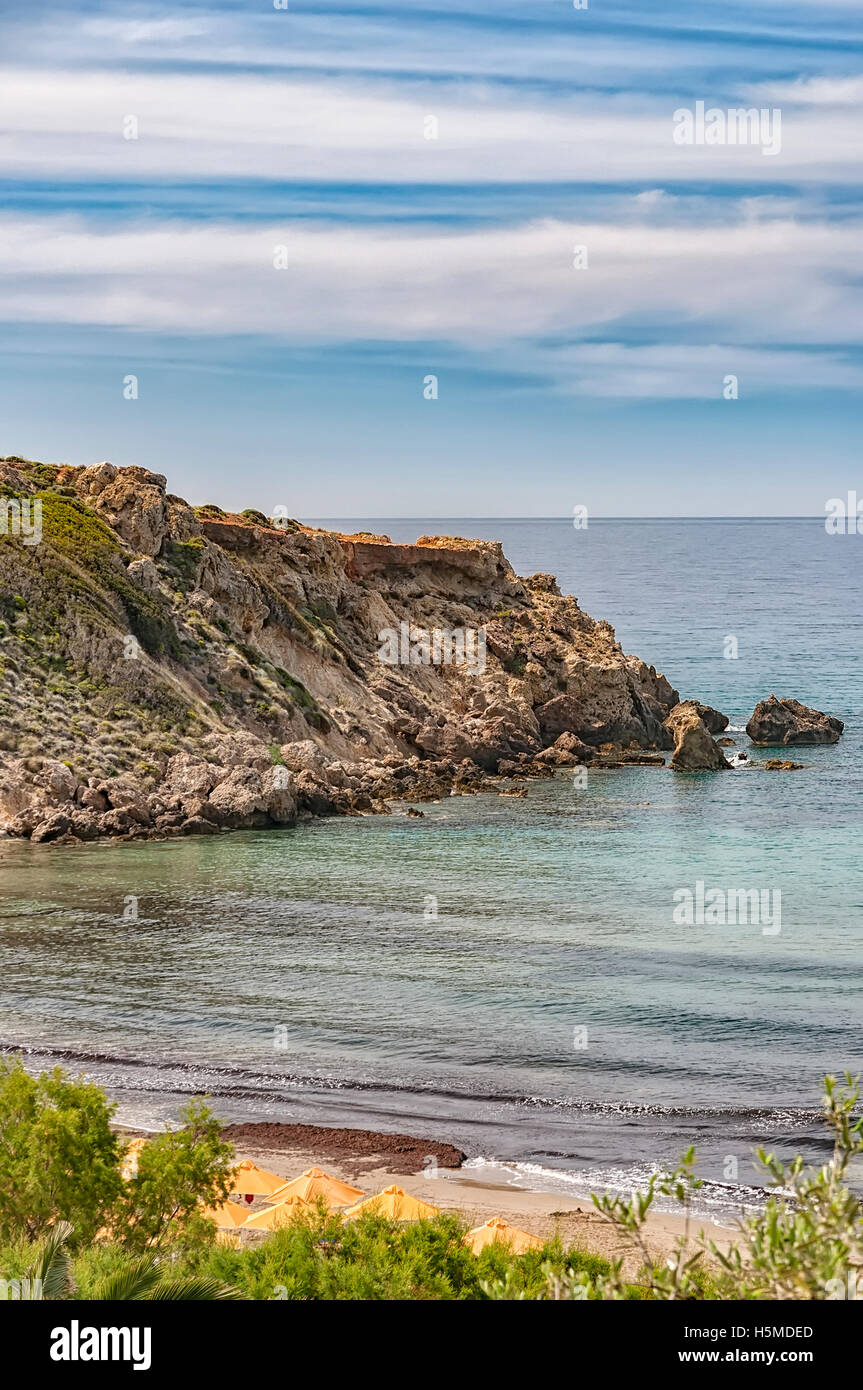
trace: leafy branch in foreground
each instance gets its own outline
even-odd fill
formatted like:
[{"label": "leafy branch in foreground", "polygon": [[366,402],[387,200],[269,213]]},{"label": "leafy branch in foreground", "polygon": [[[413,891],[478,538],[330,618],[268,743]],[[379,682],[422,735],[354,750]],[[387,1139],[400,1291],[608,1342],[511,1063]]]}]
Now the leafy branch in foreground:
[{"label": "leafy branch in foreground", "polygon": [[[90,1299],[100,1301],[212,1301],[239,1300],[242,1296],[238,1290],[209,1276],[166,1277],[159,1257],[151,1254],[126,1261],[120,1268],[100,1281],[89,1295]],[[25,1301],[61,1300],[75,1297],[77,1291],[71,1276],[69,1255],[66,1247],[73,1230],[69,1222],[59,1222],[42,1241],[23,1281]]]},{"label": "leafy branch in foreground", "polygon": [[[674,1171],[652,1175],[646,1189],[627,1199],[612,1196],[592,1197],[597,1209],[612,1224],[624,1247],[638,1252],[643,1263],[635,1280],[647,1298],[658,1300],[818,1300],[857,1297],[858,1282],[863,1288],[863,1213],[860,1200],[847,1185],[850,1164],[863,1154],[863,1117],[854,1119],[860,1097],[859,1083],[847,1073],[842,1087],[831,1076],[825,1077],[824,1117],[834,1136],[833,1156],[817,1170],[808,1170],[800,1156],[786,1163],[760,1148],[756,1153],[767,1184],[774,1192],[763,1210],[741,1219],[738,1238],[725,1250],[699,1232],[691,1239],[691,1195],[701,1184],[694,1174],[694,1152],[691,1148]],[[547,1277],[543,1298],[614,1300],[633,1297],[633,1278],[623,1279],[623,1256],[612,1265],[611,1272],[592,1277],[583,1271]],[[673,1253],[657,1258],[651,1250],[646,1222],[659,1196],[674,1199],[687,1215],[684,1232],[675,1243]],[[501,1282],[486,1291],[490,1298],[512,1297]]]}]

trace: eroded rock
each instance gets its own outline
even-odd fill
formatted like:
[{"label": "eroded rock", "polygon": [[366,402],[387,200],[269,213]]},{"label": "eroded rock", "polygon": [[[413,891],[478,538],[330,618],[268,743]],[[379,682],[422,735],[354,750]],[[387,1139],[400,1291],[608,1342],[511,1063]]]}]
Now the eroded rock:
[{"label": "eroded rock", "polygon": [[778,746],[831,744],[837,742],[844,729],[844,721],[806,706],[791,698],[778,698],[772,693],[767,700],[759,703],[746,726],[746,732],[753,742],[762,746]]},{"label": "eroded rock", "polygon": [[666,724],[674,739],[674,750],[671,762],[672,769],[682,771],[702,771],[727,769],[729,765],[722,751],[715,743],[707,727],[694,706],[694,702],[684,702],[676,706],[669,715]]}]

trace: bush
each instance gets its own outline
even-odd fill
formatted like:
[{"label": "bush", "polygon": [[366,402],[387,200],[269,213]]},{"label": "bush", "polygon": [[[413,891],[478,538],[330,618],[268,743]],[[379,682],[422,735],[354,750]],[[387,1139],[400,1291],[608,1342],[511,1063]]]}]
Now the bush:
[{"label": "bush", "polygon": [[140,1151],[137,1176],[124,1183],[119,1169],[125,1145],[110,1127],[115,1108],[97,1085],[67,1076],[60,1067],[34,1078],[25,1069],[21,1060],[0,1058],[0,1240],[10,1245],[42,1239],[56,1221],[68,1221],[73,1228],[72,1246],[85,1246],[101,1229],[110,1232],[118,1246],[127,1251],[155,1250],[169,1244],[191,1246],[211,1241],[216,1229],[200,1216],[199,1206],[223,1201],[230,1186],[233,1146],[220,1138],[220,1124],[205,1104],[194,1100],[182,1111],[183,1128],[154,1136]]},{"label": "bush", "polygon": [[67,1077],[59,1067],[36,1078],[29,1075],[20,1059],[0,1058],[0,1241],[39,1240],[57,1218],[65,1218],[74,1225],[77,1241],[90,1241],[116,1202],[123,1186],[119,1171],[120,1145],[110,1126],[115,1107],[107,1102],[101,1089],[86,1082]]}]

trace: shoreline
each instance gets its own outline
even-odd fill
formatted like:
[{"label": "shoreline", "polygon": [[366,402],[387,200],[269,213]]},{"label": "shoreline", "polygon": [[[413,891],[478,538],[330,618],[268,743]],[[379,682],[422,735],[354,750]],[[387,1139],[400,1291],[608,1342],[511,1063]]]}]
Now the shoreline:
[{"label": "shoreline", "polygon": [[[462,1152],[448,1143],[362,1129],[268,1122],[224,1126],[223,1136],[235,1144],[237,1162],[247,1159],[289,1181],[314,1165],[372,1195],[393,1184],[441,1210],[458,1214],[472,1228],[498,1215],[522,1229],[546,1239],[560,1238],[564,1247],[575,1247],[610,1260],[623,1257],[626,1276],[634,1278],[643,1258],[633,1244],[622,1242],[611,1225],[587,1199],[570,1197],[559,1192],[513,1185],[511,1171],[504,1165],[472,1168]],[[681,1236],[692,1250],[700,1232],[724,1250],[733,1242],[735,1231],[702,1215],[686,1217],[652,1210],[645,1224],[646,1242],[653,1256],[672,1255]],[[117,1125],[118,1130],[129,1138],[160,1133]],[[459,1166],[445,1167],[435,1156],[459,1156]]]}]

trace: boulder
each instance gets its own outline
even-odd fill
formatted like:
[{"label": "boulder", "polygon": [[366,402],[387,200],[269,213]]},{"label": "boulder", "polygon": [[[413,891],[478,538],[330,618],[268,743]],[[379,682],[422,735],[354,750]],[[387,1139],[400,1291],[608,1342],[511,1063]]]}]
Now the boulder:
[{"label": "boulder", "polygon": [[471,740],[456,726],[447,722],[442,717],[435,721],[427,721],[419,730],[415,738],[416,745],[430,755],[438,759],[444,758],[459,762],[471,758],[476,750]]},{"label": "boulder", "polygon": [[64,835],[70,830],[72,823],[70,816],[60,811],[55,811],[48,817],[35,826],[30,836],[31,843],[43,843],[53,841]]},{"label": "boulder", "polygon": [[101,833],[98,814],[86,811],[76,811],[71,817],[69,832],[78,839],[84,841],[91,841],[99,838]]},{"label": "boulder", "polygon": [[272,759],[267,745],[250,733],[242,731],[229,734],[212,734],[204,740],[204,748],[212,762],[227,768],[253,768],[263,772],[272,766]]},{"label": "boulder", "polygon": [[163,786],[163,795],[173,793],[181,797],[192,796],[207,796],[219,779],[225,775],[224,769],[185,752],[180,752],[170,758],[167,765]]},{"label": "boulder", "polygon": [[569,767],[591,761],[595,756],[595,750],[584,743],[572,733],[564,733],[557,739],[553,745],[536,755],[535,761],[548,766]]},{"label": "boulder", "polygon": [[844,729],[843,721],[808,707],[791,698],[778,698],[772,693],[768,699],[758,704],[746,726],[746,732],[754,743],[764,746],[784,746],[810,744],[831,744],[837,742]]},{"label": "boulder", "polygon": [[713,735],[722,734],[728,726],[729,718],[717,710],[698,701],[686,701],[682,703],[693,706],[707,729]]},{"label": "boulder", "polygon": [[104,463],[82,470],[77,479],[77,490],[84,500],[99,513],[138,556],[151,557],[158,553],[167,529],[168,509],[165,497],[166,477],[136,466],[117,469],[112,464]]},{"label": "boulder", "polygon": [[44,794],[45,803],[52,806],[61,806],[73,801],[78,783],[77,779],[64,763],[53,760],[45,760],[41,769],[33,778],[34,785],[41,788]]},{"label": "boulder", "polygon": [[135,584],[147,593],[155,593],[158,588],[159,576],[156,567],[151,559],[147,558],[130,561],[127,570],[127,575]]},{"label": "boulder", "polygon": [[305,739],[286,744],[281,747],[280,752],[284,765],[291,771],[297,773],[309,770],[319,773],[323,773],[332,760],[312,739]]},{"label": "boulder", "polygon": [[673,709],[666,720],[666,726],[674,739],[674,751],[671,761],[671,768],[683,771],[702,771],[728,768],[729,764],[721,750],[716,744],[704,722],[692,706],[694,702],[684,702]]},{"label": "boulder", "polygon": [[90,779],[90,783],[85,787],[79,787],[77,795],[77,799],[81,807],[97,814],[102,814],[110,809],[108,799],[105,793],[99,789],[98,779]]},{"label": "boulder", "polygon": [[219,824],[233,828],[246,828],[271,824],[289,824],[296,818],[297,800],[295,781],[284,767],[270,767],[264,772],[255,767],[238,767],[233,768],[211,793],[207,806],[207,814],[213,812],[213,819]]},{"label": "boulder", "polygon": [[98,783],[94,790],[106,798],[111,811],[121,812],[131,821],[141,825],[149,825],[151,821],[146,793],[134,783],[124,778],[111,778]]},{"label": "boulder", "polygon": [[314,771],[306,769],[298,773],[296,780],[296,788],[299,808],[308,814],[315,816],[324,816],[334,813],[336,807],[331,797],[329,787]]},{"label": "boulder", "polygon": [[584,732],[585,722],[579,705],[571,695],[561,694],[547,701],[535,711],[543,743],[548,746],[553,743],[564,733],[570,733],[578,736]]},{"label": "boulder", "polygon": [[210,835],[218,833],[218,827],[211,821],[199,816],[191,817],[182,822],[179,827],[180,833],[184,835]]}]

